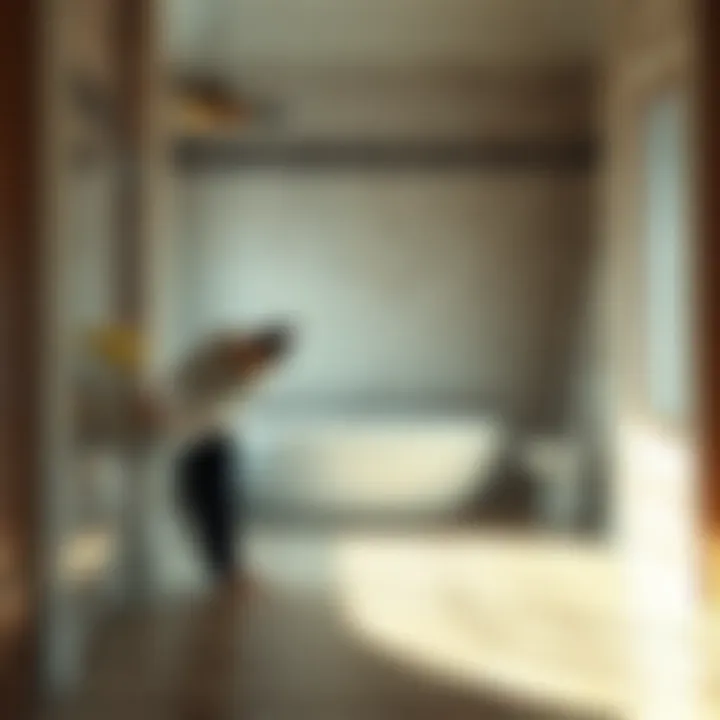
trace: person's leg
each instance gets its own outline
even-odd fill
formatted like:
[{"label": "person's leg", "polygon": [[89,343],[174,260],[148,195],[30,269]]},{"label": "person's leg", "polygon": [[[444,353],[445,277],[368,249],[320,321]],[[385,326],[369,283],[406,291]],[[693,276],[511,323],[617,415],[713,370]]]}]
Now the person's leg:
[{"label": "person's leg", "polygon": [[235,572],[234,500],[232,490],[234,484],[232,454],[232,447],[225,438],[213,437],[196,444],[181,458],[179,472],[187,511],[196,530],[199,543],[209,570],[216,580],[222,582],[231,578]]},{"label": "person's leg", "polygon": [[224,437],[220,448],[222,471],[217,474],[223,478],[221,493],[222,500],[217,507],[218,516],[215,525],[217,532],[214,541],[216,565],[222,569],[222,580],[227,581],[230,590],[248,594],[255,594],[255,590],[248,576],[245,553],[246,505],[245,490],[245,472],[242,449],[234,438]]},{"label": "person's leg", "polygon": [[214,575],[218,581],[224,582],[233,578],[236,572],[235,553],[235,539],[233,509],[233,497],[230,491],[231,487],[224,463],[218,458],[218,466],[215,471],[217,473],[208,484],[208,500],[206,508],[206,515],[203,521],[207,556]]}]

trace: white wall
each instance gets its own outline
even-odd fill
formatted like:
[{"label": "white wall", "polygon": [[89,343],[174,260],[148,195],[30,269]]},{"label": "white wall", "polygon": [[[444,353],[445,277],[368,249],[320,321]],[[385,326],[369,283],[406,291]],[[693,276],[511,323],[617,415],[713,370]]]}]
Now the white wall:
[{"label": "white wall", "polygon": [[579,318],[577,308],[588,250],[588,178],[549,178],[542,174],[430,173],[425,172],[288,174],[276,171],[256,171],[228,176],[193,178],[194,250],[188,250],[194,273],[195,322],[204,329],[236,324],[256,324],[289,317],[300,329],[297,352],[271,388],[273,396],[302,401],[401,399],[442,406],[469,398],[496,403],[514,415],[536,419],[552,414],[563,394],[566,355]]},{"label": "white wall", "polygon": [[281,69],[245,70],[232,79],[241,90],[271,101],[280,112],[277,123],[253,128],[253,134],[260,136],[335,138],[371,137],[413,139],[442,138],[462,139],[497,138],[532,138],[585,137],[596,122],[594,99],[595,81],[588,70],[571,69],[549,72],[527,69],[450,70],[446,69],[374,69],[361,67],[353,70],[313,69]]},{"label": "white wall", "polygon": [[544,67],[586,63],[593,58],[598,44],[603,0],[425,0],[273,0],[269,3],[251,0],[163,0],[168,18],[167,39],[174,59],[183,63],[216,62],[241,68],[263,65],[341,67],[492,67],[505,66]]},{"label": "white wall", "polygon": [[[464,171],[295,171],[241,170],[190,174],[179,179],[178,253],[186,266],[177,268],[175,338],[179,348],[196,336],[219,326],[289,318],[300,330],[298,352],[270,390],[275,399],[307,402],[394,399],[435,406],[490,402],[511,415],[534,422],[557,420],[563,409],[571,348],[577,345],[590,245],[592,181],[588,174],[521,169]],[[437,74],[424,79],[413,73],[284,75],[276,72],[249,77],[251,86],[279,99],[286,112],[285,123],[273,133],[285,137],[476,138],[586,138],[591,132],[592,102],[586,79],[505,75],[495,77]]]}]

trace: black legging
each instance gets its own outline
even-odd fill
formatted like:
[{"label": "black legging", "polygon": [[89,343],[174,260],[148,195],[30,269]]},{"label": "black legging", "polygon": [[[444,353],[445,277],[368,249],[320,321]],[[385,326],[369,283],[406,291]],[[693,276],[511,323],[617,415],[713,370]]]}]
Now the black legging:
[{"label": "black legging", "polygon": [[236,527],[241,522],[239,489],[240,479],[238,456],[233,440],[229,436],[219,433],[207,436],[191,444],[181,455],[178,461],[177,472],[182,501],[196,532],[210,570],[217,580],[230,577],[236,569],[235,547]]}]

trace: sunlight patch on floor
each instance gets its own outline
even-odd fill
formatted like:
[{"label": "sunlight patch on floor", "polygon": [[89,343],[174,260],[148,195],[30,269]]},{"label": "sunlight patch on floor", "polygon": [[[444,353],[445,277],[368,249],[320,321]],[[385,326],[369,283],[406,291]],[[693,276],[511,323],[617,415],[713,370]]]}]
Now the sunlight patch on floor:
[{"label": "sunlight patch on floor", "polygon": [[700,687],[708,698],[710,677],[699,670],[695,632],[669,622],[642,626],[633,621],[622,593],[621,569],[610,549],[540,537],[458,535],[441,538],[383,537],[346,539],[337,544],[335,557],[336,591],[346,620],[359,639],[380,653],[454,681],[477,686],[492,684],[500,690],[617,717],[652,718],[705,717],[690,710],[698,704]]}]

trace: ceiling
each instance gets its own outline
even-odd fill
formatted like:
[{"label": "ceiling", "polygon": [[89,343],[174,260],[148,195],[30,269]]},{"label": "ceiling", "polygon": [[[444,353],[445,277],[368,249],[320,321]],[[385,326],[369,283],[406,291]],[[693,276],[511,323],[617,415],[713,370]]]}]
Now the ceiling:
[{"label": "ceiling", "polygon": [[600,45],[602,0],[165,0],[168,50],[173,63],[191,66],[203,63],[230,70],[258,67],[409,68],[585,67],[596,60]]}]

